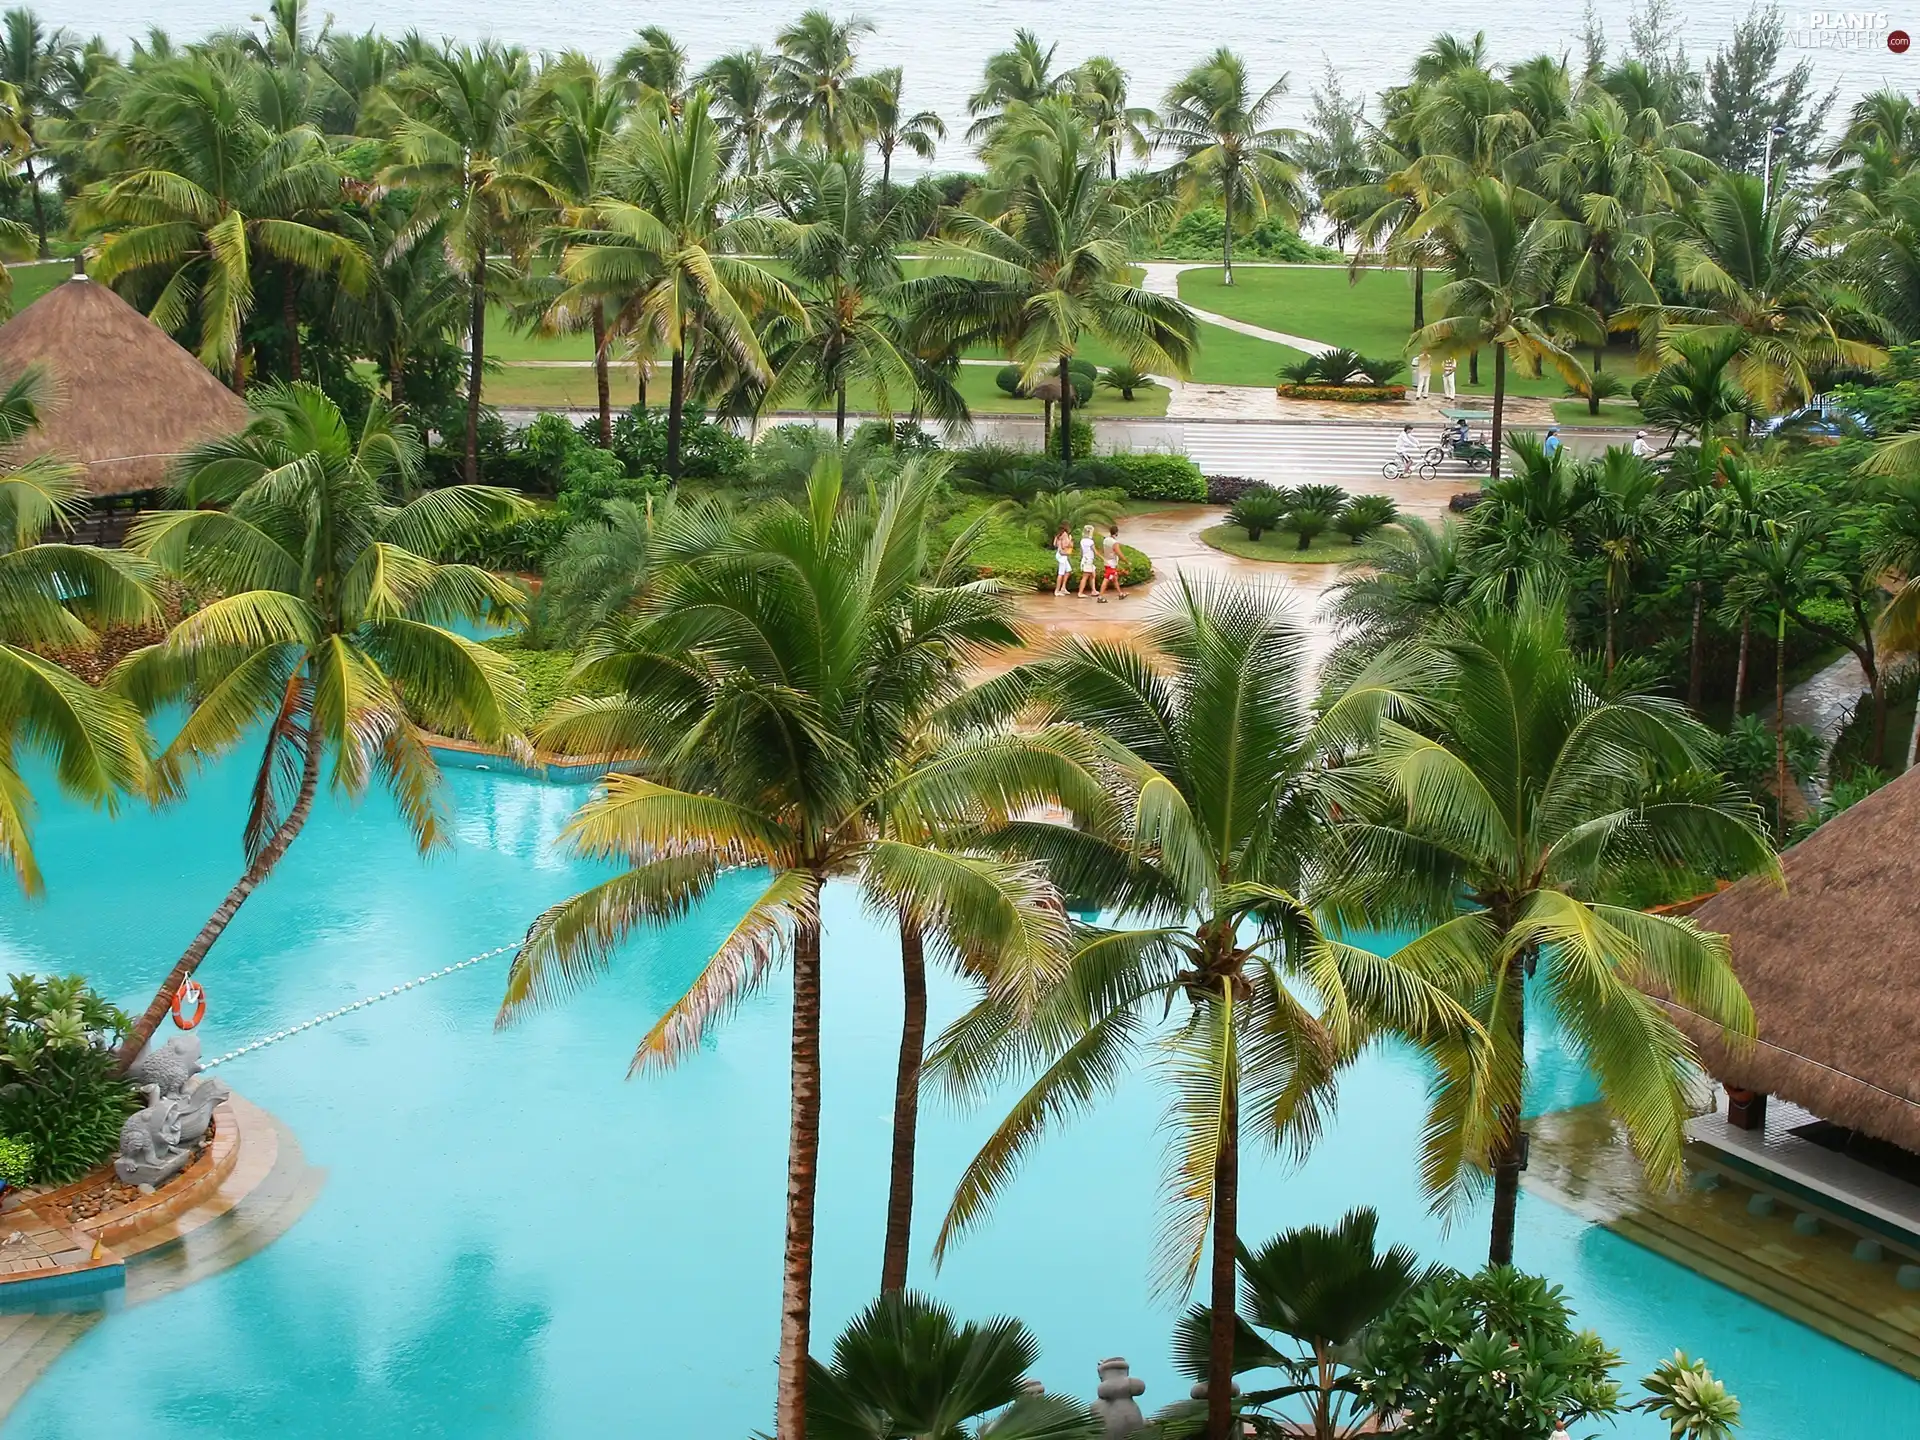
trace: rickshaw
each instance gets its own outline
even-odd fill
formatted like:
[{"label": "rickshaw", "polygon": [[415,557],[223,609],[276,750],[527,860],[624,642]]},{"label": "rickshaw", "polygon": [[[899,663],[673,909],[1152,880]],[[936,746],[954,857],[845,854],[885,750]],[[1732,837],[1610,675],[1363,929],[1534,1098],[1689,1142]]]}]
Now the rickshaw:
[{"label": "rickshaw", "polygon": [[[1492,451],[1490,445],[1473,435],[1470,430],[1466,440],[1455,439],[1430,449],[1427,456],[1429,462],[1436,465],[1450,459],[1464,463],[1469,471],[1490,470]],[[1477,422],[1485,423],[1490,429],[1492,418],[1491,413],[1443,407],[1441,414],[1448,420],[1450,430],[1454,424],[1464,423],[1470,427]]]}]

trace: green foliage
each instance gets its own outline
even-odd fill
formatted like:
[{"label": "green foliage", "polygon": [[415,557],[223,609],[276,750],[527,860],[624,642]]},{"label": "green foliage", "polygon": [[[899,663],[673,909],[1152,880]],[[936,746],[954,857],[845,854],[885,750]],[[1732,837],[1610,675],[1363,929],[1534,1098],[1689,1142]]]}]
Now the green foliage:
[{"label": "green foliage", "polygon": [[1000,368],[995,375],[995,385],[1004,393],[1013,398],[1025,398],[1028,393],[1021,381],[1021,367],[1009,364]]},{"label": "green foliage", "polygon": [[1278,491],[1270,489],[1256,489],[1247,491],[1233,503],[1228,512],[1229,521],[1245,530],[1250,540],[1258,540],[1265,531],[1276,528],[1289,512],[1289,498]]},{"label": "green foliage", "polygon": [[573,678],[572,672],[578,660],[577,652],[561,648],[541,649],[531,648],[516,637],[502,637],[483,642],[488,649],[503,656],[513,668],[525,688],[530,724],[543,721],[558,701],[576,694],[609,694],[606,684],[581,683]]},{"label": "green foliage", "polygon": [[[1156,240],[1145,246],[1152,259],[1208,260],[1217,258],[1222,251],[1225,227],[1224,212],[1220,206],[1201,206],[1186,212]],[[1235,258],[1300,263],[1339,264],[1344,258],[1339,251],[1307,242],[1293,229],[1270,217],[1235,235]]]},{"label": "green foliage", "polygon": [[1123,363],[1108,367],[1101,375],[1099,383],[1102,387],[1119,393],[1123,402],[1132,402],[1135,391],[1150,386],[1153,382],[1149,375],[1135,367]]},{"label": "green foliage", "polygon": [[1308,507],[1295,507],[1287,515],[1286,528],[1296,537],[1298,550],[1305,551],[1309,549],[1314,539],[1328,531],[1333,525],[1334,515],[1323,509]]},{"label": "green foliage", "polygon": [[1117,501],[1123,497],[1119,491],[1094,491],[1069,489],[1037,493],[1027,508],[1026,515],[1030,533],[1040,544],[1050,546],[1054,537],[1064,528],[1077,539],[1084,525],[1107,526],[1118,516]]},{"label": "green foliage", "polygon": [[[1093,454],[1094,434],[1091,423],[1076,416],[1071,419],[1069,443],[1071,456],[1076,459],[1083,459]],[[1091,393],[1091,385],[1089,381],[1088,390],[1089,397]],[[1080,377],[1076,377],[1077,387]]]},{"label": "green foliage", "polygon": [[1184,455],[1124,452],[1099,457],[1097,464],[1104,483],[1122,488],[1131,499],[1202,503],[1207,497],[1206,480],[1195,463]]},{"label": "green foliage", "polygon": [[[725,426],[708,420],[698,409],[689,405],[683,415],[681,478],[712,482],[727,482],[747,473],[751,451],[747,442]],[[667,417],[663,410],[643,410],[636,405],[614,420],[612,447],[631,475],[667,474]]]},{"label": "green foliage", "polygon": [[1405,398],[1405,386],[1395,384],[1344,386],[1295,383],[1290,381],[1276,386],[1277,393],[1283,398],[1330,401],[1344,403],[1383,403],[1396,402]]},{"label": "green foliage", "polygon": [[15,973],[0,1004],[0,1132],[30,1146],[33,1165],[29,1180],[65,1184],[115,1154],[123,1121],[137,1106],[131,1087],[116,1074],[115,1049],[129,1027],[128,1017],[93,991],[78,974],[56,979]]},{"label": "green foliage", "polygon": [[1369,1399],[1380,1409],[1407,1412],[1398,1434],[1409,1440],[1545,1440],[1557,1427],[1614,1414],[1620,1409],[1620,1387],[1612,1377],[1620,1360],[1593,1332],[1576,1330],[1563,1290],[1541,1278],[1501,1265],[1470,1276],[1448,1271],[1434,1278],[1401,1303],[1375,1329],[1357,1370]]},{"label": "green foliage", "polygon": [[29,1141],[14,1136],[0,1135],[0,1181],[11,1187],[18,1187],[28,1183],[34,1172],[34,1148]]},{"label": "green foliage", "polygon": [[1383,527],[1397,521],[1399,517],[1397,506],[1389,497],[1378,495],[1359,495],[1351,498],[1333,520],[1333,528],[1356,544],[1362,543]]},{"label": "green foliage", "polygon": [[1652,1412],[1670,1424],[1670,1440],[1728,1440],[1739,1426],[1740,1404],[1711,1373],[1704,1362],[1692,1360],[1680,1350],[1662,1362],[1641,1382],[1649,1397],[1628,1408]]}]

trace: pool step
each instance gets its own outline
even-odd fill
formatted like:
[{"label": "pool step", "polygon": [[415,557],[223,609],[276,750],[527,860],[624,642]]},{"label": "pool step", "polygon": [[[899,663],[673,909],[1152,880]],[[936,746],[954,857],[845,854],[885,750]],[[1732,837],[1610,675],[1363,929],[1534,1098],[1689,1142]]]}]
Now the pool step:
[{"label": "pool step", "polygon": [[103,1312],[96,1310],[46,1314],[24,1313],[0,1317],[0,1416],[5,1416],[46,1369],[70,1344],[100,1319]]},{"label": "pool step", "polygon": [[1605,1221],[1608,1229],[1904,1373],[1920,1379],[1920,1338],[1826,1291],[1804,1283],[1655,1210],[1643,1209]]}]

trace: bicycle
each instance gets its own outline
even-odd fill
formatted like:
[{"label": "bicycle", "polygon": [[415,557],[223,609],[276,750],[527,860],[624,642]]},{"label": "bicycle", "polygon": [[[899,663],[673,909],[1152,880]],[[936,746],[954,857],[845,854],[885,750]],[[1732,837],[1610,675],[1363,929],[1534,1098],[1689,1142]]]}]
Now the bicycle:
[{"label": "bicycle", "polygon": [[1388,480],[1397,480],[1406,478],[1410,472],[1416,472],[1422,480],[1431,480],[1436,477],[1437,469],[1435,460],[1423,456],[1416,467],[1410,456],[1397,454],[1382,465],[1382,476]]}]

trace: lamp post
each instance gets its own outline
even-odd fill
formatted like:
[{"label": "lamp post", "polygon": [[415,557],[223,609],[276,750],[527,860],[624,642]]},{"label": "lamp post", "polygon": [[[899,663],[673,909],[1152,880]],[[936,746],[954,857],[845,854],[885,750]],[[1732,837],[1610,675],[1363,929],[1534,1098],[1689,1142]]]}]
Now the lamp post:
[{"label": "lamp post", "polygon": [[1788,132],[1784,125],[1776,123],[1770,127],[1766,136],[1763,167],[1763,217],[1770,204],[1770,188],[1773,169],[1773,149],[1776,138],[1785,138]]}]

